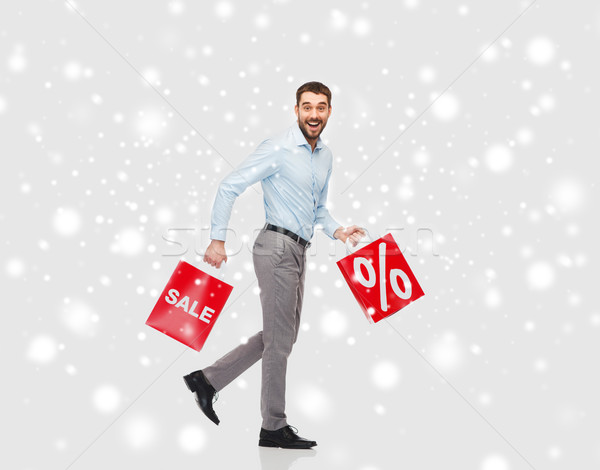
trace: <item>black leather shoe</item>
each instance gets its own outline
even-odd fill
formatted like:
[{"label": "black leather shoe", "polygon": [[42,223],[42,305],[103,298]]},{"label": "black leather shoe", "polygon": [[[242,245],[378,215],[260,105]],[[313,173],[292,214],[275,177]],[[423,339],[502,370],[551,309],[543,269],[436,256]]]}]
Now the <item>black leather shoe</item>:
[{"label": "black leather shoe", "polygon": [[274,431],[265,430],[263,427],[260,432],[259,446],[264,447],[278,447],[288,449],[309,449],[318,444],[314,441],[308,440],[298,436],[297,431],[298,430],[288,425]]},{"label": "black leather shoe", "polygon": [[190,391],[196,394],[196,401],[199,407],[206,416],[213,422],[218,425],[220,421],[212,407],[214,397],[217,393],[213,386],[209,383],[201,369],[183,377],[185,382]]}]

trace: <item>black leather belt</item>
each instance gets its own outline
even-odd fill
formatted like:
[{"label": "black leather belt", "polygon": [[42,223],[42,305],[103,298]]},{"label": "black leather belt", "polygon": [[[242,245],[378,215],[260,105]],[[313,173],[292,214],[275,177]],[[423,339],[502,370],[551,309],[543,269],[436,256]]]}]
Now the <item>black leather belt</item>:
[{"label": "black leather belt", "polygon": [[265,229],[276,232],[281,233],[291,238],[303,246],[306,247],[310,245],[310,242],[302,238],[293,232],[281,227],[270,224],[266,224]]}]

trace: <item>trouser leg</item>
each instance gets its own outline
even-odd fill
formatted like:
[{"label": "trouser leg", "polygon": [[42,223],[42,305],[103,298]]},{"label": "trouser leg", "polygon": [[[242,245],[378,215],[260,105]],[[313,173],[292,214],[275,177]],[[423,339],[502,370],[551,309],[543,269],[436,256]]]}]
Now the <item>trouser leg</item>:
[{"label": "trouser leg", "polygon": [[255,268],[260,288],[260,295],[263,312],[263,341],[261,401],[262,427],[267,430],[276,430],[288,424],[285,412],[285,401],[287,362],[299,330],[302,295],[302,275],[304,260],[304,250],[292,241],[279,234],[274,234],[283,245],[282,250],[280,245],[275,245],[274,254],[269,256],[254,255]]},{"label": "trouser leg", "polygon": [[286,425],[285,402],[287,361],[299,332],[304,287],[305,269],[305,250],[292,241],[285,239],[285,235],[269,232],[261,232],[257,238],[253,255],[254,265],[260,289],[260,297],[263,313],[263,330],[250,338],[247,343],[238,346],[202,371],[216,390],[221,390],[255,363],[262,357],[261,413],[263,418],[262,427],[268,430],[278,429]]},{"label": "trouser leg", "polygon": [[218,392],[229,384],[254,364],[262,357],[263,347],[262,330],[248,339],[247,343],[241,344],[219,359],[212,365],[202,370],[206,377],[211,384]]}]

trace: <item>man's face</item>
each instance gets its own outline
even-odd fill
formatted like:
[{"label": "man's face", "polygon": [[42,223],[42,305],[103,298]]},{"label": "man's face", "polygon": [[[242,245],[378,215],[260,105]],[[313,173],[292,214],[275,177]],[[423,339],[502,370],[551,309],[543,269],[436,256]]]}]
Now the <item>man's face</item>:
[{"label": "man's face", "polygon": [[319,136],[325,127],[328,119],[331,113],[331,108],[328,104],[327,97],[322,94],[316,94],[312,92],[304,92],[300,97],[299,103],[295,107],[295,112],[298,119],[299,126],[307,141],[314,142]]}]

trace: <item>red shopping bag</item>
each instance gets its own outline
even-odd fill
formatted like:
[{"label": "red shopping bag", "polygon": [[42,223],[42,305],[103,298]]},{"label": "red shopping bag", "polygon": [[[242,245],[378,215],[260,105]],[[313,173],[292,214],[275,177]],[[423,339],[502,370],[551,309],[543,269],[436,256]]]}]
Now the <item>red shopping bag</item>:
[{"label": "red shopping bag", "polygon": [[370,243],[362,248],[338,261],[337,264],[351,290],[370,323],[375,323],[393,314],[424,295],[422,289],[391,234],[388,234]]},{"label": "red shopping bag", "polygon": [[147,325],[163,333],[195,350],[200,351],[224,306],[233,288],[232,286],[198,269],[185,261],[180,261],[158,300],[146,322]]}]

